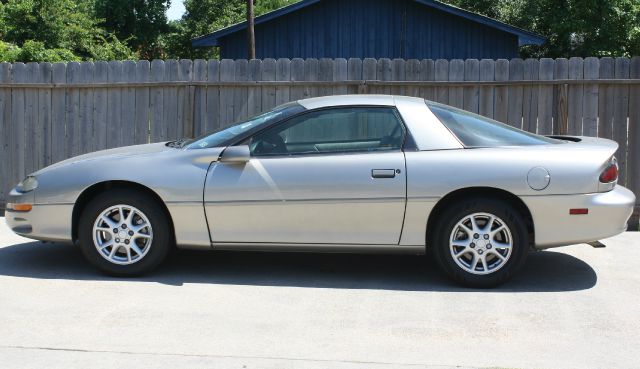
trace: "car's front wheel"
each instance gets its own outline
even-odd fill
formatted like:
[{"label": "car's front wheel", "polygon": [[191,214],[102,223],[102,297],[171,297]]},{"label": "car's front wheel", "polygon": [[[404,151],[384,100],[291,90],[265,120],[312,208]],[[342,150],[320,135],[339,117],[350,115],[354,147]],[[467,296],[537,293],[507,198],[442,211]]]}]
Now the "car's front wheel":
[{"label": "car's front wheel", "polygon": [[522,214],[504,201],[491,199],[471,199],[454,204],[444,211],[437,223],[434,240],[433,253],[441,269],[455,281],[466,286],[483,288],[496,286],[508,280],[522,267],[527,257],[529,245],[527,229]]},{"label": "car's front wheel", "polygon": [[117,189],[100,194],[88,203],[80,218],[78,229],[79,242],[84,255],[92,264],[108,274],[118,276],[136,276],[152,271],[165,259],[171,247],[171,234],[169,226],[169,221],[163,209],[151,196],[139,191]]}]

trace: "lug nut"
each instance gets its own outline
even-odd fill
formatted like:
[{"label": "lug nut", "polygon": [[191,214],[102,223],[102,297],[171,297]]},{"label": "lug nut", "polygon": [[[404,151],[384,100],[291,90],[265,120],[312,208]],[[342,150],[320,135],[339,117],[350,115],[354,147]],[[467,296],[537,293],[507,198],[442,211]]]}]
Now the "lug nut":
[{"label": "lug nut", "polygon": [[114,233],[118,233],[119,232],[118,228],[114,228],[113,231]]},{"label": "lug nut", "polygon": [[484,237],[485,240],[488,240],[489,239],[489,235],[487,234],[485,234]]},{"label": "lug nut", "polygon": [[484,254],[483,253],[483,250],[479,250],[476,252],[480,255]]},{"label": "lug nut", "polygon": [[122,229],[126,229],[127,228],[126,224],[122,224],[121,227]]},{"label": "lug nut", "polygon": [[116,237],[115,242],[120,242],[120,240],[121,239],[117,238]]},{"label": "lug nut", "polygon": [[134,234],[134,232],[132,231],[130,231],[128,232],[129,236],[133,236]]},{"label": "lug nut", "polygon": [[479,238],[479,234],[474,234],[474,236],[472,236],[476,239],[477,239]]},{"label": "lug nut", "polygon": [[129,240],[125,240],[125,244],[129,245],[128,244],[131,242]]},{"label": "lug nut", "polygon": [[475,248],[476,244],[475,246],[475,243],[470,243],[470,248],[473,248],[471,249]]},{"label": "lug nut", "polygon": [[492,245],[491,244],[487,244],[486,247],[487,249],[491,249],[492,247]]}]

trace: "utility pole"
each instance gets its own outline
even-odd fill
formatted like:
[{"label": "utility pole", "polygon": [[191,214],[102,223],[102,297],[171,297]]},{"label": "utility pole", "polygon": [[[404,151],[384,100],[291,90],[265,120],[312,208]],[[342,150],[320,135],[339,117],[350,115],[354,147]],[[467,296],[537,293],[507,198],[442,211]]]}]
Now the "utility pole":
[{"label": "utility pole", "polygon": [[255,36],[254,13],[254,7],[253,0],[247,0],[247,21],[248,25],[247,30],[248,52],[248,59],[256,59],[255,42]]}]

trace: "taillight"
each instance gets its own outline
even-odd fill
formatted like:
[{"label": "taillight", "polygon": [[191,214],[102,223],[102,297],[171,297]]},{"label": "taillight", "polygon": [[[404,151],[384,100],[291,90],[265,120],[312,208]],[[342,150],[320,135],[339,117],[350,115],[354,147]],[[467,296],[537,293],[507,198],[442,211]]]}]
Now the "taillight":
[{"label": "taillight", "polygon": [[600,182],[603,183],[608,183],[615,182],[618,178],[619,171],[618,168],[617,161],[614,157],[610,163],[601,174],[599,178]]}]

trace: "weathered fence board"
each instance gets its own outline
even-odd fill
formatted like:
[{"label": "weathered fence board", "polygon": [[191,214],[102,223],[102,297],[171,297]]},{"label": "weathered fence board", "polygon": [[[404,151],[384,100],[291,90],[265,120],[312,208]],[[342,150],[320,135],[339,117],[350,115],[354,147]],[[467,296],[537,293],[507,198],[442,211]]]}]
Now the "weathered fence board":
[{"label": "weathered fence board", "polygon": [[[522,129],[532,132],[537,132],[538,98],[538,86],[528,86],[524,88],[523,97],[523,124]],[[535,59],[528,59],[524,61],[524,79],[529,80],[539,80],[539,60]]]},{"label": "weathered fence board", "polygon": [[[143,144],[149,142],[149,118],[150,96],[150,88],[135,88],[135,95],[135,130],[134,135],[136,144]],[[142,60],[136,63],[135,70],[135,82],[148,82],[150,79],[150,61]],[[201,105],[206,107],[206,103]]]},{"label": "weathered fence board", "polygon": [[[613,111],[614,101],[613,86],[605,84],[599,88],[599,98],[598,102],[599,106],[598,111],[599,116],[598,133],[598,137],[612,138]],[[600,60],[599,76],[603,79],[607,79],[614,78],[614,59],[607,57]]]},{"label": "weathered fence board", "polygon": [[[621,183],[626,183],[625,179],[627,175],[626,167],[627,161],[627,143],[628,125],[627,125],[629,105],[629,86],[616,86],[614,93],[614,116],[612,128],[612,138],[619,143],[619,148],[616,154],[618,159],[619,165],[621,169],[620,174],[620,179]],[[615,63],[615,78],[629,78],[630,72],[629,58],[616,58]]]},{"label": "weathered fence board", "polygon": [[[5,123],[9,128],[9,134],[11,145],[10,147],[11,173],[10,179],[16,182],[20,180],[26,172],[25,163],[25,153],[27,150],[24,145],[24,134],[27,126],[25,120],[24,112],[25,102],[25,93],[24,89],[12,89],[11,96],[11,119]],[[20,63],[14,63],[12,70],[12,81],[17,82],[26,82],[27,76],[26,64]]]},{"label": "weathered fence board", "polygon": [[[206,132],[215,131],[221,127],[219,111],[220,101],[220,89],[216,87],[207,87],[207,121],[203,134]],[[220,81],[220,64],[218,60],[211,60],[207,62],[207,81],[214,82]]]},{"label": "weathered fence board", "polygon": [[[514,85],[508,87],[509,94],[508,105],[508,117],[506,122],[514,127],[518,128],[522,127],[523,108],[524,90],[523,86]],[[509,64],[509,81],[520,81],[524,79],[524,61],[521,59],[512,59]]]},{"label": "weathered fence board", "polygon": [[[627,185],[638,197],[640,194],[640,84],[630,87],[629,102],[629,123],[628,142],[629,146],[627,154],[628,161],[627,164]],[[631,60],[630,67],[630,79],[640,79],[640,57],[635,57]],[[640,206],[636,205],[636,210],[631,222],[631,226],[638,226],[640,218]]]},{"label": "weathered fence board", "polygon": [[[108,124],[106,124],[107,130],[106,144],[107,148],[113,148],[121,145],[121,137],[124,130],[124,126],[121,113],[122,113],[121,106],[122,96],[123,92],[121,88],[115,88],[109,90],[107,98],[107,120]],[[118,82],[123,80],[122,66],[122,62],[118,61],[110,61],[108,67],[108,82]]]},{"label": "weathered fence board", "polygon": [[[583,106],[583,134],[586,136],[597,136],[597,131],[598,127],[597,123],[598,103],[598,97],[599,89],[597,84],[589,84],[585,86],[583,95],[584,99]],[[599,78],[599,59],[592,57],[590,58],[586,58],[584,62],[584,79],[595,79]]]},{"label": "weathered fence board", "polygon": [[209,60],[168,60],[111,62],[0,64],[0,191],[0,205],[4,202],[10,188],[28,173],[68,157],[96,150],[133,144],[162,141],[211,132],[289,101],[318,96],[341,94],[386,93],[421,97],[445,103],[493,118],[513,126],[542,134],[581,134],[614,139],[621,145],[617,155],[621,168],[620,183],[627,185],[636,192],[640,192],[640,58],[600,58],[484,60],[321,59]]},{"label": "weathered fence board", "polygon": [[[494,119],[504,122],[508,122],[508,100],[509,96],[507,86],[495,87],[494,104]],[[495,72],[495,80],[500,82],[509,80],[509,61],[505,59],[500,59],[496,61]]]},{"label": "weathered fence board", "polygon": [[[552,134],[552,123],[553,110],[551,107],[553,103],[553,86],[544,85],[539,87],[538,94],[538,109],[537,113],[538,119],[537,133],[540,134],[547,135]],[[541,80],[552,80],[554,77],[554,68],[555,66],[553,60],[548,58],[540,59],[539,78]]]},{"label": "weathered fence board", "polygon": [[[554,91],[554,102],[553,106],[554,126],[554,134],[565,135],[568,131],[568,109],[567,105],[568,101],[568,85],[556,85]],[[568,59],[564,58],[555,59],[554,75],[554,79],[559,80],[568,80]]]},{"label": "weathered fence board", "polygon": [[[51,159],[54,163],[62,160],[67,157],[65,153],[66,131],[66,91],[61,89],[52,91],[51,116],[52,116],[51,129]],[[53,66],[52,83],[66,83],[66,65],[63,63],[55,63]],[[93,138],[98,139],[106,143],[106,114],[104,119],[101,121],[105,122],[105,130],[98,135]],[[106,94],[106,90],[98,90],[95,94]],[[98,147],[101,149],[105,148],[105,145]],[[105,100],[105,108],[106,106],[106,98]],[[5,123],[11,124],[9,121]]]},{"label": "weathered fence board", "polygon": [[[479,87],[470,86],[468,87],[464,87],[463,96],[463,108],[468,111],[478,113],[479,109]],[[465,75],[464,77],[465,81],[480,81],[479,66],[479,61],[474,59],[469,59],[465,61]]]},{"label": "weathered fence board", "polygon": [[[464,81],[464,61],[459,59],[451,60],[449,64],[449,81]],[[449,87],[449,105],[460,108],[464,108],[464,94],[463,87]]]},{"label": "weathered fence board", "polygon": [[[0,118],[2,121],[0,125],[0,159],[0,180],[0,203],[4,200],[10,188],[15,183],[9,182],[13,179],[11,167],[12,163],[12,154],[11,152],[14,148],[11,141],[11,90],[7,88],[0,88]],[[0,83],[11,83],[11,64],[2,62],[0,65]]]},{"label": "weathered fence board", "polygon": [[[92,144],[93,150],[105,149],[107,146],[106,142],[108,121],[107,122],[108,99],[108,91],[104,89],[94,89],[94,106],[92,128]],[[99,61],[94,64],[94,83],[103,83],[108,81],[109,66],[107,62],[103,61]],[[52,129],[56,126],[53,123]],[[52,94],[56,94],[55,90]]]},{"label": "weathered fence board", "polygon": [[[135,89],[130,87],[122,88],[121,106],[122,122],[123,126],[132,126],[128,129],[126,129],[121,133],[119,146],[127,146],[135,144],[135,124],[136,102],[136,96]],[[123,79],[125,82],[132,83],[136,82],[136,63],[133,61],[124,61],[122,66],[123,70]]]}]

